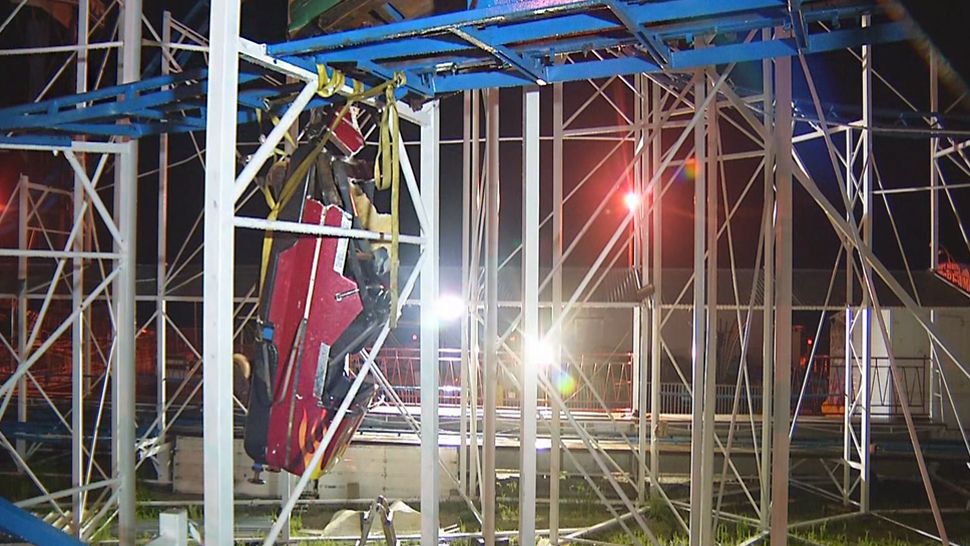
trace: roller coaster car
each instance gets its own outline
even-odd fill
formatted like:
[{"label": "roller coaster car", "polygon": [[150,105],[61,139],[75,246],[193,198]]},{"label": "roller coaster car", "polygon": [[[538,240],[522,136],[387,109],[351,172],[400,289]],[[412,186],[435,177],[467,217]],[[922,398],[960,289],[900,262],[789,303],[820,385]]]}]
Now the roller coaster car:
[{"label": "roller coaster car", "polygon": [[[301,235],[274,232],[266,265],[260,304],[261,337],[258,354],[254,357],[244,444],[247,454],[255,461],[253,481],[259,481],[262,469],[302,474],[331,425],[339,407],[346,399],[355,375],[346,363],[346,357],[370,343],[389,314],[389,296],[383,281],[388,265],[387,248],[373,247],[364,240],[323,236]],[[264,181],[280,196],[284,186],[296,184],[296,191],[280,211],[278,219],[328,227],[381,229],[390,220],[371,205],[374,186],[368,166],[349,158],[335,158],[326,150],[320,152],[301,181],[292,177],[299,164],[313,152],[314,144],[301,146],[287,164],[274,165]],[[349,403],[349,410],[337,427],[319,466],[311,470],[314,479],[327,470],[340,456],[363,419],[377,389],[372,383],[366,383]]]}]

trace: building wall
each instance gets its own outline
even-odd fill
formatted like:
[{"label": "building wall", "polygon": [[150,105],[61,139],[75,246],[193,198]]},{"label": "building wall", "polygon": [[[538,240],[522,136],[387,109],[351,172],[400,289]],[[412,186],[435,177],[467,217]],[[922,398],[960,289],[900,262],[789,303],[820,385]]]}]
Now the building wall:
[{"label": "building wall", "polygon": [[[944,391],[943,409],[941,414],[943,422],[950,428],[957,428],[957,416],[965,428],[970,427],[970,380],[955,362],[940,351],[940,364],[950,396]],[[939,334],[943,340],[955,355],[966,371],[970,372],[970,309],[945,309],[937,312],[936,322]],[[952,396],[953,406],[949,403]]]}]

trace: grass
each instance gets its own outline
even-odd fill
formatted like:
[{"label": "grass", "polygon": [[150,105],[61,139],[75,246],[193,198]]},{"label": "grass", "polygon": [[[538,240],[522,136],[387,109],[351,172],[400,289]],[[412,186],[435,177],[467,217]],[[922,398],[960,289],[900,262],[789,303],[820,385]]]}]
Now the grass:
[{"label": "grass", "polygon": [[[874,517],[854,516],[850,518],[792,530],[790,543],[811,546],[833,546],[847,544],[863,546],[916,546],[935,543],[913,532]],[[565,529],[590,526],[608,519],[610,515],[592,485],[580,479],[564,477],[561,483],[560,527]],[[674,512],[662,501],[649,501],[643,512],[649,528],[662,546],[687,546],[688,539]],[[920,485],[903,481],[885,481],[880,483],[882,490],[875,494],[874,510],[915,507],[926,500]],[[501,500],[496,504],[497,527],[498,531],[514,531],[518,526],[519,510],[517,480],[507,479],[496,484],[496,493]],[[791,521],[813,519],[844,513],[843,507],[821,502],[792,489]],[[479,532],[479,523],[463,501],[447,501],[440,504],[441,527],[456,528],[463,532]],[[177,496],[139,480],[136,487],[137,515],[141,522],[156,522],[162,508],[146,505],[150,500],[178,500]],[[315,506],[294,513],[290,520],[290,531],[296,534],[322,529],[336,510]],[[634,520],[627,520],[632,536],[617,525],[587,538],[618,545],[650,544]],[[721,521],[715,531],[715,541],[720,546],[739,544],[757,535],[758,529],[744,523]],[[944,515],[951,541],[970,545],[970,513],[963,511]],[[12,499],[25,498],[37,494],[32,483],[26,477],[0,480],[0,494]],[[933,532],[932,518],[927,514],[895,515],[900,522]],[[237,514],[272,519],[278,510],[272,506],[237,508]],[[744,499],[726,499],[722,509],[756,518]],[[943,490],[938,493],[944,506],[965,506],[966,499]],[[198,525],[203,521],[202,506],[194,503],[184,505],[188,518]],[[537,528],[548,528],[548,505],[540,504],[536,509]],[[110,524],[89,539],[92,544],[113,538],[114,526]],[[346,546],[338,541],[320,539],[301,543],[310,546]],[[676,498],[686,497],[686,485],[667,487],[667,493]],[[605,482],[595,481],[602,494],[612,497],[613,491]],[[478,541],[468,539],[451,542],[457,546],[476,546]],[[52,473],[60,471],[52,461],[39,461],[39,467],[48,466]],[[544,491],[548,484],[540,481],[538,491]],[[617,506],[617,511],[624,514],[627,509]]]}]

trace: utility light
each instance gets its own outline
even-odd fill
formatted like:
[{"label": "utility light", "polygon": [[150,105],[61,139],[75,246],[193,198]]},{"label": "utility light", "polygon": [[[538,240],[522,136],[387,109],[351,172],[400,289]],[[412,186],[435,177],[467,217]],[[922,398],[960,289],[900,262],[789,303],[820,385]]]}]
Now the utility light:
[{"label": "utility light", "polygon": [[526,359],[527,365],[533,366],[538,369],[558,368],[557,360],[558,356],[554,343],[550,340],[544,338],[533,340],[530,344],[528,358]]},{"label": "utility light", "polygon": [[638,193],[634,192],[628,192],[624,197],[624,202],[627,207],[631,212],[636,210],[639,206],[641,201],[641,197]]},{"label": "utility light", "polygon": [[464,300],[459,296],[452,294],[444,294],[439,297],[435,304],[435,313],[438,320],[441,323],[451,322],[459,319],[465,315],[466,311],[466,305]]}]

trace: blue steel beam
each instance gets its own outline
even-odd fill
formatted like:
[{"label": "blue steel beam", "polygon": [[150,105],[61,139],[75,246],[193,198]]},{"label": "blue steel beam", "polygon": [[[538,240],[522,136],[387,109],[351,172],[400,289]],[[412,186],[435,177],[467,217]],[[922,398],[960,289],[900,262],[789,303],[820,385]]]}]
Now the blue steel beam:
[{"label": "blue steel beam", "polygon": [[[395,61],[435,81],[435,89],[453,89],[453,85],[440,85],[440,78],[452,73],[462,73],[464,64],[480,69],[483,63],[494,63],[501,70],[514,70],[527,75],[532,80],[543,80],[555,54],[602,49],[623,45],[637,45],[646,50],[654,63],[662,67],[668,66],[671,48],[664,40],[693,40],[694,36],[734,33],[791,24],[792,11],[787,0],[736,0],[729,2],[713,2],[709,0],[673,0],[645,3],[628,0],[601,0],[597,2],[554,3],[550,6],[532,2],[512,3],[502,6],[434,17],[268,46],[267,51],[275,55],[284,55],[289,62],[332,63],[338,65],[376,61],[389,70],[396,70]],[[804,26],[813,21],[843,19],[880,9],[872,2],[862,1],[811,3],[810,8],[795,10]],[[457,41],[449,39],[450,34],[460,34],[466,40]],[[470,26],[475,28],[472,40],[466,39]],[[571,50],[562,44],[576,43],[576,49]],[[524,18],[523,12],[528,12],[534,19]],[[537,65],[537,59],[542,59],[546,66]],[[468,41],[477,48],[468,48]],[[504,78],[515,83],[516,78]]]},{"label": "blue steel beam", "polygon": [[[395,96],[420,100],[461,90],[561,82],[643,72],[677,71],[724,63],[751,61],[803,52],[812,53],[909,38],[902,23],[884,23],[863,29],[855,26],[832,32],[808,32],[818,20],[856,21],[860,15],[885,13],[877,0],[665,0],[646,2],[639,0],[526,0],[266,46],[269,54],[314,72],[319,64],[333,65],[366,85],[388,80],[397,70],[406,73],[408,82]],[[0,110],[0,130],[6,133],[119,135],[130,136],[201,129],[208,82],[205,70],[196,70],[34,104]],[[239,123],[256,120],[255,111],[275,109],[300,87],[274,85],[260,79],[260,74],[241,74]],[[755,30],[793,24],[796,17],[804,34],[796,31],[794,39],[741,42],[737,39]],[[554,65],[558,53],[606,52],[605,59],[577,56],[572,64]],[[695,49],[692,42],[696,36],[718,36],[710,47]],[[330,101],[317,97],[308,106],[314,109]]]},{"label": "blue steel beam", "polygon": [[635,20],[634,16],[628,9],[628,5],[622,2],[615,0],[607,0],[607,5],[610,9],[624,25],[627,29],[637,40],[645,51],[661,66],[666,66],[669,62],[669,48],[652,33],[648,32]]},{"label": "blue steel beam", "polygon": [[[671,70],[686,70],[711,65],[750,61],[797,54],[798,49],[793,38],[787,39],[744,43],[671,53]],[[634,56],[550,66],[546,72],[549,82],[563,82],[630,74],[663,72],[663,68],[651,61],[640,57]],[[867,43],[878,43],[899,41],[909,37],[908,29],[904,23],[889,23],[862,30],[848,30],[809,35],[806,53],[819,53],[847,48],[859,43],[861,38],[865,38]],[[449,93],[483,87],[510,87],[524,85],[522,78],[501,70],[443,76],[435,79],[435,90],[439,93]]]},{"label": "blue steel beam", "polygon": [[451,32],[478,48],[494,56],[531,79],[534,84],[545,85],[544,69],[533,60],[501,44],[491,44],[482,39],[478,33],[470,28],[454,28]]},{"label": "blue steel beam", "polygon": [[30,513],[19,508],[0,496],[0,531],[34,545],[43,546],[84,546],[84,543],[57,529]]}]

